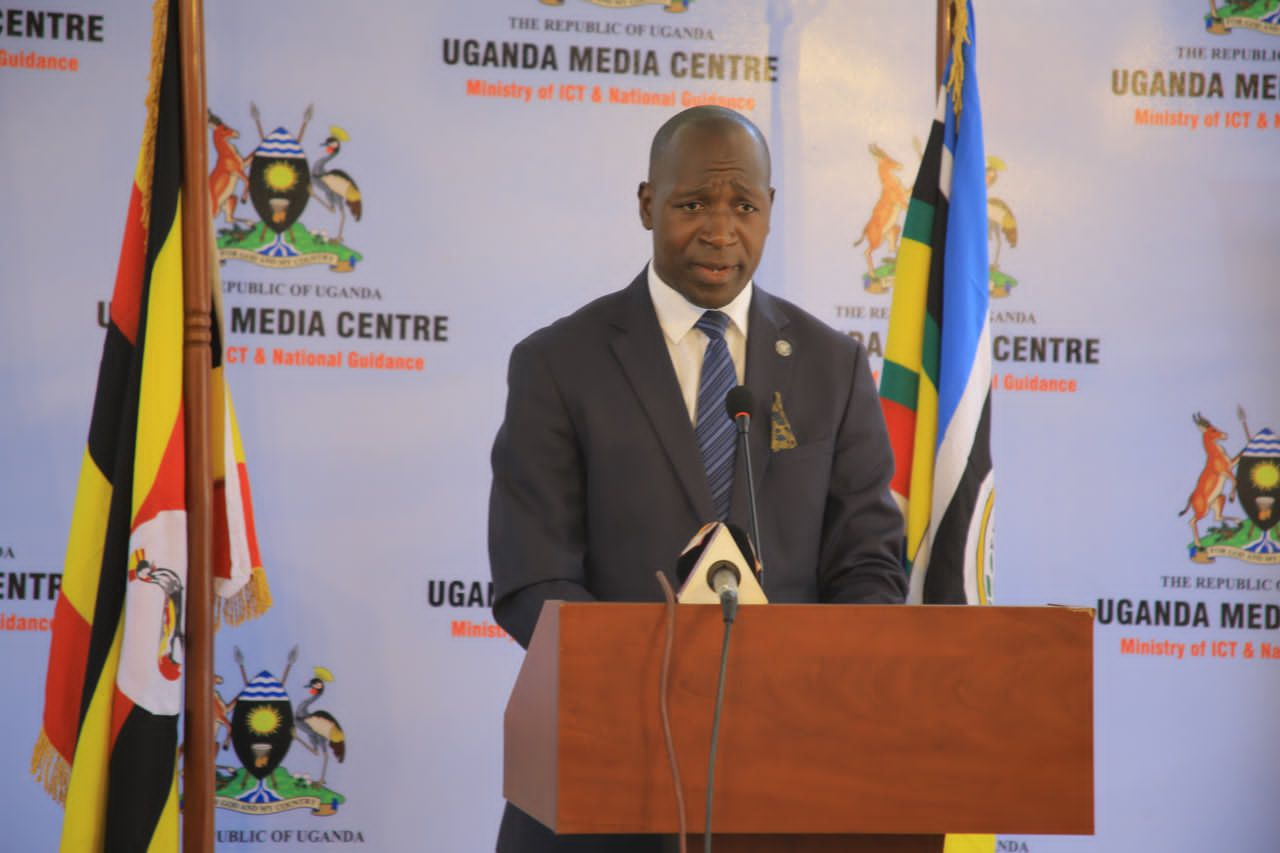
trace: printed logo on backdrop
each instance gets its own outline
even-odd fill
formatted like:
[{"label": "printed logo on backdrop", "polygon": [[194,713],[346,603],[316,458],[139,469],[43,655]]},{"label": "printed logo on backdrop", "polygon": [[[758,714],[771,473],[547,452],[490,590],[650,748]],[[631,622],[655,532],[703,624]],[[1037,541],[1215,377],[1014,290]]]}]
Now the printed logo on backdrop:
[{"label": "printed logo on backdrop", "polygon": [[[1280,48],[1234,46],[1210,37],[1201,43],[1166,44],[1166,60],[1143,67],[1123,64],[1111,67],[1111,95],[1133,104],[1132,125],[1142,128],[1159,128],[1149,132],[1274,134],[1280,125],[1280,114],[1269,108],[1280,95],[1274,63],[1280,59]],[[1210,35],[1226,35],[1238,28],[1280,36],[1280,0],[1262,0],[1218,4],[1210,1],[1210,13],[1204,16],[1205,28]]]},{"label": "printed logo on backdrop", "polygon": [[[435,578],[428,581],[427,592],[427,603],[431,608],[449,612],[447,629],[451,638],[460,639],[502,639],[514,641],[512,637],[489,617],[494,601],[494,582],[459,578]],[[476,609],[485,612],[485,618],[476,618],[472,615]]]},{"label": "printed logo on backdrop", "polygon": [[[225,363],[233,365],[319,369],[347,369],[422,373],[427,370],[426,346],[449,343],[449,316],[402,305],[388,311],[353,304],[383,302],[385,283],[352,280],[365,255],[350,244],[362,225],[364,209],[362,190],[342,157],[357,138],[337,123],[319,134],[311,128],[317,111],[308,105],[294,126],[280,124],[268,132],[256,103],[250,103],[246,122],[229,113],[209,111],[208,122],[213,153],[209,184],[220,261],[225,265],[235,262],[239,270],[222,276],[221,288],[225,298]],[[279,280],[272,272],[327,266],[319,281]],[[109,303],[98,302],[98,324],[104,328],[110,323]],[[259,139],[251,148],[242,140],[249,126]]]},{"label": "printed logo on backdrop", "polygon": [[[217,764],[216,807],[249,815],[267,815],[303,809],[316,816],[333,816],[347,798],[330,785],[347,754],[346,733],[331,709],[332,698],[325,695],[335,681],[335,675],[323,666],[314,666],[312,677],[302,685],[302,700],[295,705],[291,698],[289,677],[299,656],[296,645],[290,652],[280,677],[265,669],[250,677],[245,667],[243,654],[237,646],[233,652],[244,685],[230,702],[225,701],[220,690],[215,689],[215,716],[220,752],[233,754],[239,764]],[[218,686],[226,682],[221,676],[214,677]],[[290,757],[292,767],[284,763]]]},{"label": "printed logo on backdrop", "polygon": [[[334,272],[350,272],[364,256],[344,243],[347,226],[362,219],[363,197],[353,176],[332,164],[351,137],[344,128],[332,124],[311,161],[303,142],[314,113],[313,105],[306,108],[296,132],[282,125],[266,133],[256,104],[250,104],[250,113],[260,141],[248,155],[242,155],[237,142],[241,131],[210,111],[209,122],[215,157],[209,181],[215,221],[222,220],[217,232],[217,244],[221,260],[237,260],[275,269],[325,264]],[[258,219],[237,215],[247,200]],[[307,225],[301,219],[313,200],[316,204]]]},{"label": "printed logo on backdrop", "polygon": [[[892,289],[896,268],[896,260],[911,192],[902,180],[903,164],[874,142],[868,147],[875,161],[880,191],[854,247],[865,246],[863,253],[867,271],[861,278],[864,291],[873,294],[886,294]],[[1018,283],[1017,279],[1001,270],[1000,263],[1002,253],[1006,246],[1011,249],[1017,247],[1018,233],[1016,217],[1007,201],[992,195],[991,188],[1007,167],[1001,158],[988,155],[986,167],[988,198],[989,289],[991,298],[999,299],[1007,297]],[[922,153],[919,139],[914,139],[916,171]],[[882,250],[883,254],[878,262],[874,256]]]},{"label": "printed logo on backdrop", "polygon": [[[1227,422],[1196,410],[1189,418],[1200,438],[1199,473],[1186,475],[1192,486],[1177,515],[1190,525],[1192,540],[1187,547],[1192,567],[1217,563],[1215,569],[1200,573],[1177,568],[1157,570],[1150,582],[1159,584],[1157,593],[1097,599],[1097,625],[1119,631],[1119,651],[1122,656],[1163,657],[1178,660],[1198,658],[1225,661],[1280,661],[1280,581],[1272,567],[1280,564],[1280,541],[1276,533],[1276,497],[1280,490],[1280,439],[1271,428],[1251,429],[1245,409],[1237,405],[1238,434]],[[1236,563],[1218,563],[1217,557],[1228,557]],[[1203,640],[1205,630],[1216,632]]]},{"label": "printed logo on backdrop", "polygon": [[51,629],[53,605],[60,589],[62,574],[58,572],[29,570],[14,567],[19,555],[13,544],[0,543],[0,635],[12,632],[47,631]]},{"label": "printed logo on backdrop", "polygon": [[[584,0],[595,6],[613,9],[628,8],[656,5],[663,7],[664,11],[675,13],[681,13],[687,11],[690,4],[694,0]],[[552,6],[565,6],[565,0],[539,0],[543,5]]]},{"label": "printed logo on backdrop", "polygon": [[[535,109],[542,103],[569,103],[583,109],[676,109],[715,104],[750,114],[759,106],[761,94],[780,81],[781,56],[758,51],[759,45],[717,44],[710,50],[699,49],[697,42],[721,42],[711,26],[685,24],[683,17],[672,23],[654,23],[649,16],[611,15],[578,18],[558,13],[569,9],[562,3],[542,4],[556,7],[557,14],[495,15],[494,28],[515,31],[517,40],[468,33],[465,37],[446,35],[441,40],[441,61],[462,73],[448,75],[462,96],[490,100],[507,109],[520,105]],[[577,0],[609,10],[657,5],[669,12],[686,12],[687,2],[641,2],[637,0]],[[653,46],[615,43],[617,39],[651,42]],[[536,40],[541,33],[554,34],[553,40]]]},{"label": "printed logo on backdrop", "polygon": [[1220,5],[1214,0],[1209,0],[1209,11],[1205,16],[1205,27],[1208,32],[1217,35],[1226,35],[1236,28],[1255,31],[1271,35],[1280,35],[1280,0],[1244,0],[1244,2],[1227,2]]},{"label": "printed logo on backdrop", "polygon": [[[0,10],[0,35],[6,36],[5,47],[0,48],[0,68],[20,68],[25,70],[79,72],[81,56],[58,53],[47,52],[40,43],[45,42],[104,43],[106,18],[102,14],[10,8]],[[33,45],[32,49],[23,50],[19,46],[25,43]]]},{"label": "printed logo on backdrop", "polygon": [[[862,276],[863,287],[868,293],[879,294],[888,292],[892,288],[903,223],[911,194],[900,177],[904,165],[874,142],[869,145],[869,150],[876,162],[880,193],[858,238],[853,245],[857,247],[865,244],[863,254],[868,272]],[[875,254],[883,249],[888,250],[878,263],[874,259]],[[917,162],[920,153],[917,149]]]},{"label": "printed logo on backdrop", "polygon": [[[1237,407],[1237,416],[1243,431],[1244,443],[1233,456],[1224,448],[1230,436],[1198,411],[1191,418],[1200,433],[1204,464],[1179,516],[1188,516],[1193,540],[1188,546],[1190,559],[1197,563],[1212,563],[1216,557],[1227,557],[1250,563],[1273,565],[1280,564],[1280,532],[1276,528],[1280,513],[1275,501],[1280,495],[1280,438],[1269,427],[1250,432],[1244,407]],[[1237,503],[1243,516],[1227,514],[1228,503]]]},{"label": "printed logo on backdrop", "polygon": [[989,287],[990,297],[998,299],[1008,297],[1014,287],[1018,285],[1017,279],[1003,271],[1000,266],[1002,252],[1006,246],[1010,249],[1017,249],[1018,231],[1016,218],[1009,204],[993,194],[993,188],[1001,173],[1007,169],[1002,158],[988,155],[985,172],[987,189],[989,260]]}]

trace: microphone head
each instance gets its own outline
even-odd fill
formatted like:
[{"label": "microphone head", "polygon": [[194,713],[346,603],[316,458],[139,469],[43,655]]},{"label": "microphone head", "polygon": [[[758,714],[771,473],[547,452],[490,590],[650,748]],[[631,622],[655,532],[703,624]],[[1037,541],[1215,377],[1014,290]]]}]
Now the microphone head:
[{"label": "microphone head", "polygon": [[708,568],[706,576],[708,586],[718,597],[725,587],[731,587],[735,592],[741,582],[741,574],[738,568],[734,563],[723,559],[714,563]]},{"label": "microphone head", "polygon": [[753,393],[744,385],[738,385],[728,391],[725,398],[726,409],[730,418],[734,420],[743,415],[750,418],[754,403]]}]

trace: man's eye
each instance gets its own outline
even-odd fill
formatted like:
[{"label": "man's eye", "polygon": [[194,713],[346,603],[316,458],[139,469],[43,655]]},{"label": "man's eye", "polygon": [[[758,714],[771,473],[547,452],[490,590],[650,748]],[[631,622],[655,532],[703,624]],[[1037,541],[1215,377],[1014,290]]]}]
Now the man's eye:
[{"label": "man's eye", "polygon": [[703,202],[694,200],[696,201],[689,201],[683,202],[678,205],[679,209],[687,211],[694,212],[704,209]]},{"label": "man's eye", "polygon": [[748,202],[741,202],[738,206],[739,212],[746,213],[752,213],[757,211],[758,209],[755,205]]}]

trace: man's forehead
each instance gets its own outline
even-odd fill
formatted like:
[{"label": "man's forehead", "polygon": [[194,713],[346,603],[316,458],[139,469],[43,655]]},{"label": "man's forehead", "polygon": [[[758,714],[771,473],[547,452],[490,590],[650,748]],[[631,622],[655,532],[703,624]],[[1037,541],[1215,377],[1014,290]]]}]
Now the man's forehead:
[{"label": "man's forehead", "polygon": [[[700,174],[719,173],[725,176],[741,176],[749,179],[757,177],[768,184],[769,164],[767,149],[758,137],[740,124],[728,121],[692,123],[679,128],[658,154],[653,165],[652,181],[661,177],[671,178],[694,171]],[[758,176],[750,173],[760,171]]]},{"label": "man's forehead", "polygon": [[735,193],[745,196],[752,196],[768,193],[768,187],[762,176],[751,175],[737,166],[723,169],[710,168],[697,174],[672,176],[667,182],[669,192],[675,195],[699,195],[718,191],[726,186]]}]

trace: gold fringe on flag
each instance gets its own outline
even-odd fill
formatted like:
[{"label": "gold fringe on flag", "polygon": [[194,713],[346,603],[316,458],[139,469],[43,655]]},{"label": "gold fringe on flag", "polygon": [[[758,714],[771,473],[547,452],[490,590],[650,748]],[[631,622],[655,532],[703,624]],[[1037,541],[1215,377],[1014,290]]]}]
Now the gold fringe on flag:
[{"label": "gold fringe on flag", "polygon": [[164,49],[167,30],[169,3],[165,0],[156,0],[153,4],[153,22],[151,44],[151,63],[148,75],[148,88],[145,104],[147,115],[141,142],[136,180],[140,194],[141,226],[144,239],[149,232],[150,210],[155,146],[159,111],[159,92],[164,60]]},{"label": "gold fringe on flag", "polygon": [[957,122],[962,109],[962,89],[965,69],[963,59],[963,45],[969,42],[968,29],[968,3],[963,0],[952,3],[951,39],[950,54],[952,62],[946,86],[951,98]]},{"label": "gold fringe on flag", "polygon": [[[234,463],[227,471],[227,442],[238,450],[230,455],[237,458],[241,455],[238,427],[225,375],[225,363],[213,371],[213,391],[210,410],[212,449],[215,461],[215,476],[224,479],[238,477],[239,473]],[[215,595],[213,619],[215,632],[224,622],[233,627],[263,615],[271,608],[273,601],[265,569],[260,566],[254,566],[246,583],[230,596]],[[225,346],[225,337],[221,334],[225,329],[220,267],[216,249],[210,252],[209,264],[212,304],[212,324],[219,332],[219,341]],[[235,513],[245,512],[251,521],[252,512],[247,503],[234,507],[224,506],[228,519]],[[216,247],[216,234],[211,217],[209,223],[209,246]],[[249,556],[251,560],[256,553],[256,543],[250,547]],[[229,430],[224,427],[229,422],[231,426]]]},{"label": "gold fringe on flag", "polygon": [[45,789],[49,796],[61,805],[65,805],[71,774],[71,766],[58,752],[42,730],[33,751],[31,766],[31,773]]},{"label": "gold fringe on flag", "polygon": [[255,567],[252,571],[249,579],[241,589],[228,598],[215,598],[214,618],[215,630],[221,627],[223,621],[232,626],[237,626],[249,620],[263,615],[272,606],[273,602],[265,571],[262,567]]}]

